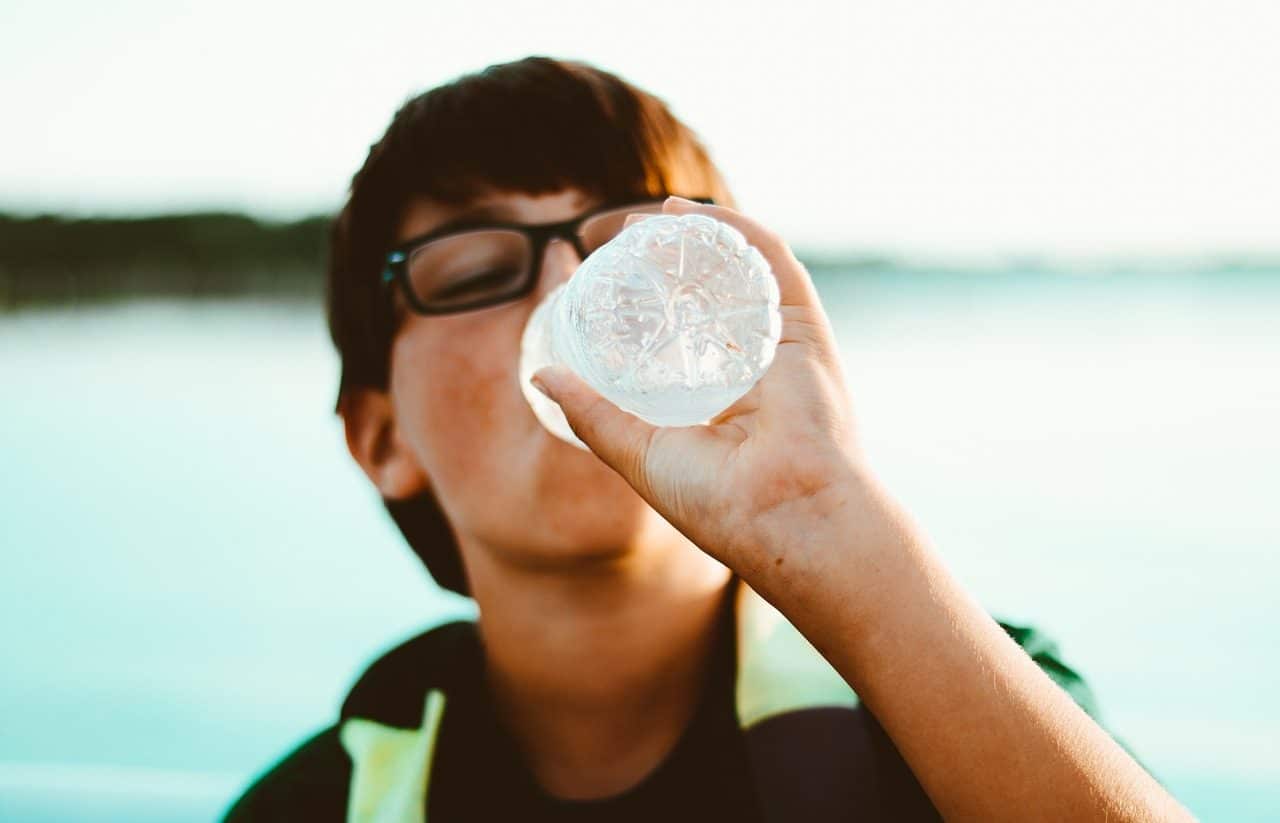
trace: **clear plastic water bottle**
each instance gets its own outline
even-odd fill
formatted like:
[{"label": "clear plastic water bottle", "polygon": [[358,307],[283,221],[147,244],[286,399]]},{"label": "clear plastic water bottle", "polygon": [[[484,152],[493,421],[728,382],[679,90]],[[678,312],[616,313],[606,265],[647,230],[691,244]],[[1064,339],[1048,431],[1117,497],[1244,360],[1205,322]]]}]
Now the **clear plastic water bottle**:
[{"label": "clear plastic water bottle", "polygon": [[570,429],[559,407],[531,386],[528,378],[544,365],[565,364],[616,406],[658,426],[680,426],[706,423],[739,399],[761,378],[773,360],[781,328],[778,285],[767,261],[734,227],[708,216],[659,214],[635,222],[590,255],[567,281],[552,291],[533,312],[523,333],[519,377],[522,390],[540,422],[557,437],[586,448]]}]

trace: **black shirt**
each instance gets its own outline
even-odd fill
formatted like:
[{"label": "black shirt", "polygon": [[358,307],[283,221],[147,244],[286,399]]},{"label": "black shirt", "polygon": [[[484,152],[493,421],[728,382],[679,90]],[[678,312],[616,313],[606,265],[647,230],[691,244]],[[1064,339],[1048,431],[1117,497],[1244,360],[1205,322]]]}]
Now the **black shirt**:
[{"label": "black shirt", "polygon": [[[429,758],[420,767],[410,758],[397,786],[386,792],[374,780],[373,803],[398,790],[403,804],[390,817],[407,821],[515,820],[554,823],[732,820],[765,823],[794,820],[814,821],[936,820],[941,819],[903,759],[869,711],[859,703],[833,705],[820,699],[743,723],[734,692],[740,679],[735,578],[719,612],[709,666],[694,714],[670,753],[633,787],[612,797],[572,801],[552,796],[539,785],[495,709],[486,681],[482,642],[475,623],[462,621],[441,625],[406,642],[379,658],[365,671],[344,702],[339,722],[313,737],[276,764],[241,796],[225,818],[232,823],[274,820],[337,821],[360,820],[356,758],[375,773],[397,758],[394,740],[429,741]],[[1092,715],[1093,697],[1080,677],[1057,658],[1054,644],[1035,630],[1001,624],[1014,640]],[[351,742],[351,725],[393,741],[393,746],[373,755]],[[777,668],[775,684],[789,688],[795,677],[790,656]],[[437,726],[429,722],[431,696],[444,696]]]}]

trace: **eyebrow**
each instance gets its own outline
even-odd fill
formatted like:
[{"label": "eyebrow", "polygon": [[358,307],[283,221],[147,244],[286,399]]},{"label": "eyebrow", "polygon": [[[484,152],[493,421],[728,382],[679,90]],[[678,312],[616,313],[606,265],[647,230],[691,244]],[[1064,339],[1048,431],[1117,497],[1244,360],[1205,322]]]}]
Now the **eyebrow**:
[{"label": "eyebrow", "polygon": [[513,220],[515,214],[506,204],[500,202],[489,204],[473,204],[443,223],[433,228],[427,233],[434,234],[485,224],[491,222],[508,222]]},{"label": "eyebrow", "polygon": [[[515,223],[515,211],[505,202],[500,201],[485,203],[474,203],[463,208],[461,212],[430,230],[399,241],[397,248],[402,248],[420,242],[425,238],[434,237],[473,228],[486,227],[492,224]],[[580,208],[579,215],[607,207],[610,203],[594,198],[586,198],[587,205]],[[519,225],[536,225],[521,222]]]}]

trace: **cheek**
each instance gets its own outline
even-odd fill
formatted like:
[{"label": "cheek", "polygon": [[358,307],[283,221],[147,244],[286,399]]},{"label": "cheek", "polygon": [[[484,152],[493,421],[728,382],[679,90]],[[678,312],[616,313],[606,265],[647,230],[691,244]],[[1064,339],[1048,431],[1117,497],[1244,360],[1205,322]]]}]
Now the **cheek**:
[{"label": "cheek", "polygon": [[395,339],[391,363],[391,392],[398,428],[455,528],[503,551],[561,554],[614,547],[665,524],[622,479],[594,456],[557,440],[543,430],[527,404],[517,382],[520,337],[531,308],[517,305],[491,315],[409,319]]},{"label": "cheek", "polygon": [[448,494],[446,486],[472,479],[480,483],[490,473],[489,466],[498,461],[534,419],[516,385],[519,342],[525,313],[499,310],[486,314],[413,319],[400,331],[393,346],[391,384],[397,419],[402,432],[440,492]]}]

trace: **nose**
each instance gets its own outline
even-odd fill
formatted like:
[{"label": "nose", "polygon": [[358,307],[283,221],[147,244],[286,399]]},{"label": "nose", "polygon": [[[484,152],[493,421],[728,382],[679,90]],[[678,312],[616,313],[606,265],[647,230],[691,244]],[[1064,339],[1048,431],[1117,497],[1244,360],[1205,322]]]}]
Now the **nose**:
[{"label": "nose", "polygon": [[582,259],[572,243],[562,238],[556,237],[549,240],[543,254],[538,273],[538,291],[540,296],[547,294],[570,277],[581,263]]}]

